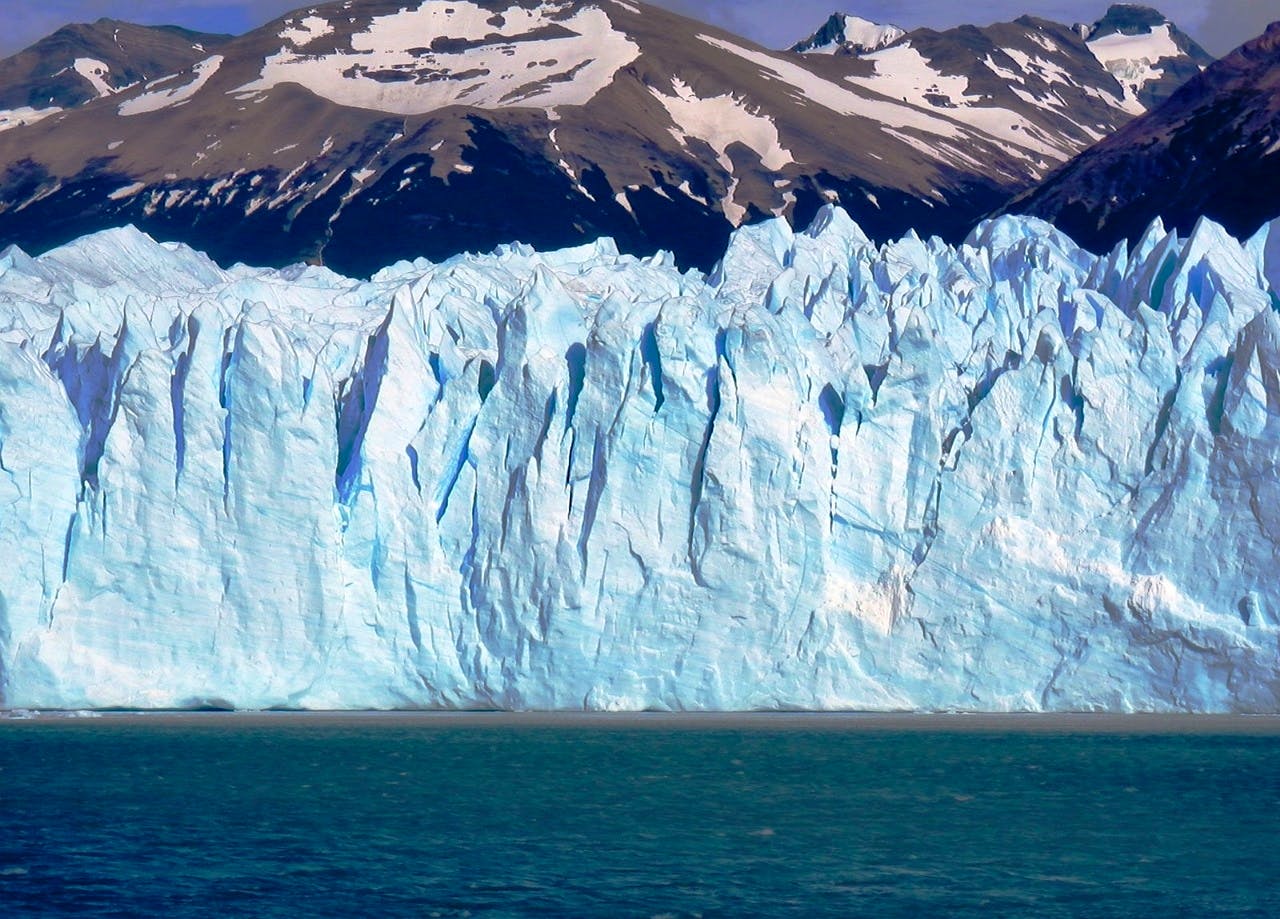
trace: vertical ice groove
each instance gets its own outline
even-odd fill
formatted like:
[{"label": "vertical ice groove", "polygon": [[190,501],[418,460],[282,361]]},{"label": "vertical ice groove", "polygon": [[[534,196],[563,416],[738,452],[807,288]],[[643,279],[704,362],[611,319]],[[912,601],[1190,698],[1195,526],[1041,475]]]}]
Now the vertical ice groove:
[{"label": "vertical ice groove", "polygon": [[218,383],[218,392],[219,406],[222,410],[222,498],[226,511],[231,489],[232,437],[232,396],[229,378],[236,356],[235,343],[239,327],[228,327],[223,334]]},{"label": "vertical ice groove", "polygon": [[421,482],[419,472],[420,457],[415,446],[411,443],[405,446],[405,454],[408,460],[410,467],[410,472],[414,486],[417,491],[421,492]]},{"label": "vertical ice groove", "polygon": [[580,343],[574,342],[567,351],[565,357],[568,372],[569,386],[566,409],[566,428],[572,427],[574,418],[585,381],[587,358],[586,348]]},{"label": "vertical ice groove", "polygon": [[665,400],[662,378],[662,364],[656,336],[656,322],[649,322],[643,329],[641,340],[641,351],[651,383],[653,390],[654,405],[653,410],[655,414],[659,412]]},{"label": "vertical ice groove", "polygon": [[0,542],[12,564],[0,581],[0,703],[9,706],[180,706],[213,699],[240,707],[565,706],[619,709],[719,707],[1204,710],[1280,709],[1279,591],[1270,575],[1280,540],[1280,332],[1263,238],[1241,245],[1207,221],[1184,240],[1155,223],[1134,248],[1094,257],[1042,222],[1007,217],[980,226],[960,248],[912,236],[875,247],[841,210],[826,207],[803,234],[775,220],[739,230],[711,278],[593,245],[543,254],[519,245],[445,264],[400,263],[361,283],[318,272],[218,269],[190,250],[171,251],[136,233],[80,241],[40,259],[13,259],[0,282]]},{"label": "vertical ice groove", "polygon": [[[184,350],[177,355],[171,378],[170,394],[175,444],[174,471],[174,483],[175,489],[179,486],[185,461],[186,445],[185,410],[185,388],[191,365],[191,350]],[[193,340],[196,333],[192,331]]]},{"label": "vertical ice groove", "polygon": [[722,357],[718,363],[707,371],[706,382],[707,413],[705,427],[692,468],[688,518],[687,556],[696,580],[700,576],[695,543],[706,480],[706,462],[715,432],[715,424],[721,408],[720,379],[724,363]]},{"label": "vertical ice groove", "polygon": [[453,456],[451,463],[446,469],[436,494],[436,523],[440,522],[448,511],[449,502],[465,464],[470,461],[470,442],[475,429],[477,419],[472,419]]},{"label": "vertical ice groove", "polygon": [[335,488],[343,501],[349,501],[361,474],[362,451],[372,415],[377,408],[382,381],[387,371],[389,340],[388,328],[394,313],[389,313],[382,326],[369,339],[362,368],[350,382],[338,413],[338,456],[335,471]]},{"label": "vertical ice groove", "polygon": [[607,452],[603,432],[597,430],[593,446],[592,464],[587,496],[583,511],[582,527],[577,543],[578,553],[580,558],[583,578],[586,576],[589,540],[594,527],[601,498],[607,483]]}]

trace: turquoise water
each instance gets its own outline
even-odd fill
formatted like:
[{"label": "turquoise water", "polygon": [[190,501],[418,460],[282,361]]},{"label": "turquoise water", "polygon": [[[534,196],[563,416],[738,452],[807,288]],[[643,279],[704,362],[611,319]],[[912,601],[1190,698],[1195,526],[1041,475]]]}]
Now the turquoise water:
[{"label": "turquoise water", "polygon": [[978,722],[978,728],[952,730],[954,722],[770,717],[712,721],[458,718],[242,718],[212,715],[181,719],[143,717],[0,723],[0,912],[6,915],[325,916],[1102,916],[1280,916],[1280,739],[1274,727],[1145,731],[1042,728],[1052,722]]}]

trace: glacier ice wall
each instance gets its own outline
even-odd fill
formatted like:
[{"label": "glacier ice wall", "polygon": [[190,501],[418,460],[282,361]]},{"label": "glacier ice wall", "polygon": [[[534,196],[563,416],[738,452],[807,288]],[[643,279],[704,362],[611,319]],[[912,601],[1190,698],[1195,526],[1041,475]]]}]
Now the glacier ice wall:
[{"label": "glacier ice wall", "polygon": [[1011,217],[985,224],[959,249],[912,237],[878,248],[838,209],[828,209],[800,235],[779,220],[741,230],[713,275],[681,274],[667,260],[620,257],[609,242],[544,255],[516,246],[440,264],[401,263],[362,283],[315,268],[222,270],[197,253],[123,229],[88,237],[35,260],[11,248],[0,259],[0,699],[6,707],[361,707],[1276,710],[1280,707],[1280,299],[1268,289],[1265,233],[1243,245],[1207,221],[1184,240],[1155,224],[1135,248],[1095,258],[1043,223]]}]

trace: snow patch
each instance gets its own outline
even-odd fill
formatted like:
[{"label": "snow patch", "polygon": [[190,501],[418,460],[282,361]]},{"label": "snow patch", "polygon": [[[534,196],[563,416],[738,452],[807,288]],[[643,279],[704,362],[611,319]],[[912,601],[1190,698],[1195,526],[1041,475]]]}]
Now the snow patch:
[{"label": "snow patch", "polygon": [[[351,37],[349,49],[314,56],[285,48],[267,58],[259,79],[238,88],[236,92],[265,90],[286,82],[296,83],[337,104],[403,115],[423,114],[456,104],[484,108],[528,107],[553,111],[557,106],[586,104],[613,81],[617,71],[637,58],[641,49],[613,25],[604,10],[594,5],[578,8],[563,0],[549,0],[533,10],[514,5],[498,14],[466,0],[428,0],[415,8],[373,18],[367,28]],[[539,29],[555,29],[547,38],[520,40]],[[424,36],[411,42],[406,36]],[[433,45],[437,50],[413,45]]]},{"label": "snow patch", "polygon": [[676,139],[684,146],[690,137],[704,141],[716,154],[719,162],[726,172],[733,173],[733,162],[726,151],[733,143],[742,143],[755,152],[766,169],[776,172],[794,161],[791,153],[781,146],[776,125],[770,117],[752,111],[742,99],[729,94],[708,98],[698,97],[692,88],[677,77],[672,80],[674,95],[667,95],[654,87],[651,91],[662,104],[677,126]]},{"label": "snow patch", "polygon": [[64,110],[59,107],[51,107],[43,109],[37,109],[30,107],[22,107],[17,109],[7,110],[0,110],[0,132],[36,123]]},{"label": "snow patch", "polygon": [[282,40],[296,48],[302,48],[318,38],[331,34],[335,31],[333,26],[328,20],[318,16],[310,15],[298,20],[292,20],[286,23],[286,28],[278,35]]},{"label": "snow patch", "polygon": [[864,55],[864,59],[873,62],[875,73],[870,77],[848,76],[847,80],[894,99],[901,98],[921,107],[927,105],[961,107],[981,97],[967,96],[968,82],[967,76],[945,75],[933,68],[930,63],[909,41],[897,46]]},{"label": "snow patch", "polygon": [[107,196],[111,200],[122,200],[134,196],[145,189],[148,186],[143,182],[135,182],[114,191]]},{"label": "snow patch", "polygon": [[196,64],[193,69],[194,77],[189,83],[168,90],[148,92],[123,102],[119,107],[119,115],[130,116],[157,111],[183,104],[191,99],[217,72],[224,59],[222,55],[214,55]]},{"label": "snow patch", "polygon": [[72,66],[74,70],[90,83],[98,98],[102,98],[114,94],[117,90],[104,79],[111,73],[108,65],[96,59],[83,57],[75,59]]},{"label": "snow patch", "polygon": [[1069,73],[1059,65],[1051,60],[1033,57],[1016,48],[1000,49],[1017,64],[1025,74],[1034,74],[1051,85],[1058,84],[1069,86],[1076,86],[1075,82]]},{"label": "snow patch", "polygon": [[721,210],[732,226],[737,227],[743,223],[748,213],[747,208],[736,202],[736,193],[740,184],[740,179],[735,175],[731,175],[725,195],[721,202]]}]

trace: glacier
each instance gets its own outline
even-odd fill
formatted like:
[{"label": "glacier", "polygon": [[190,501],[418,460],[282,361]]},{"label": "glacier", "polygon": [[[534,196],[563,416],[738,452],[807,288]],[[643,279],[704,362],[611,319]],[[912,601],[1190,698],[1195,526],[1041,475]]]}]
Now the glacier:
[{"label": "glacier", "polygon": [[1272,288],[1278,256],[1264,231],[1243,244],[1205,220],[1185,239],[1156,223],[1136,245],[1096,257],[1033,218],[989,220],[958,248],[912,236],[877,246],[840,209],[827,207],[803,233],[779,219],[740,229],[713,273],[679,272],[668,256],[623,257],[609,240],[549,254],[514,245],[437,264],[401,262],[362,282],[316,267],[223,269],[199,253],[125,228],[89,236],[35,259],[12,247],[0,255],[0,574],[0,705],[7,708],[163,708],[736,710],[740,709],[1280,711],[1280,299]]}]

